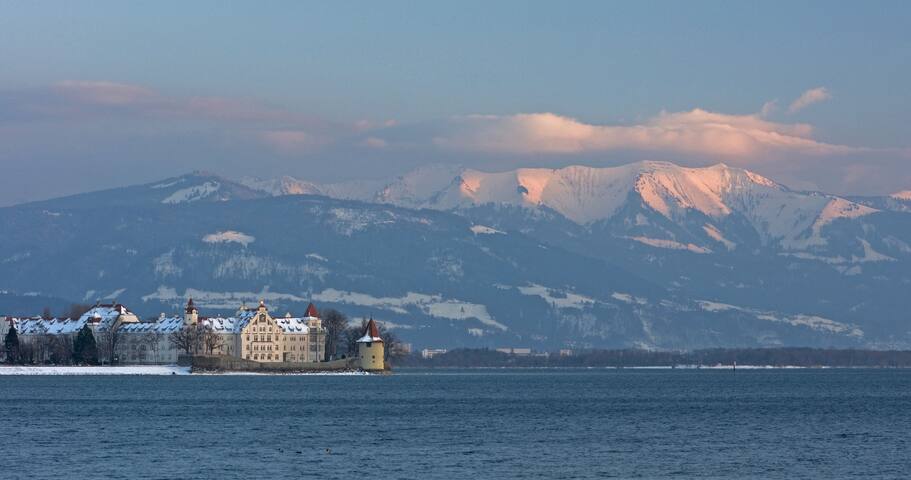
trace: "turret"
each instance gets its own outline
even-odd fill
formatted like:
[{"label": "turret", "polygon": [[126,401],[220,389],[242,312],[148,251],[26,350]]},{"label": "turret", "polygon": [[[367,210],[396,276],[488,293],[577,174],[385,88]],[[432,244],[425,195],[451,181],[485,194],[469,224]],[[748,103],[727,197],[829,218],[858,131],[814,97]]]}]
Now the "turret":
[{"label": "turret", "polygon": [[184,326],[195,326],[198,321],[198,311],[193,302],[192,297],[188,301],[185,311],[185,315]]},{"label": "turret", "polygon": [[309,328],[313,329],[317,329],[321,328],[321,319],[317,309],[313,303],[309,303],[305,313],[306,320]]},{"label": "turret", "polygon": [[383,371],[385,366],[384,359],[384,343],[380,335],[375,321],[371,318],[368,323],[363,336],[357,340],[358,348],[358,358],[360,368],[366,371]]}]

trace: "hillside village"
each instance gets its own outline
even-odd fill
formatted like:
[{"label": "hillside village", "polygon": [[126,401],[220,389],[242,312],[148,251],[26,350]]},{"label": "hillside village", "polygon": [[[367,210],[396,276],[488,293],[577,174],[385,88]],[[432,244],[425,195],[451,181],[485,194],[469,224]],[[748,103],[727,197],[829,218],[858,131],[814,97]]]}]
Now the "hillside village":
[{"label": "hillside village", "polygon": [[202,317],[193,301],[189,298],[182,316],[161,316],[152,321],[143,321],[121,303],[96,304],[76,319],[3,317],[0,323],[0,334],[4,339],[4,357],[8,363],[95,364],[99,363],[133,365],[183,364],[210,370],[327,370],[360,369],[370,371],[381,371],[385,369],[384,341],[377,323],[372,319],[360,328],[355,351],[340,358],[327,353],[327,345],[333,352],[341,332],[335,327],[331,335],[314,304],[309,304],[303,316],[273,316],[263,300],[255,307],[242,306],[230,317]]}]

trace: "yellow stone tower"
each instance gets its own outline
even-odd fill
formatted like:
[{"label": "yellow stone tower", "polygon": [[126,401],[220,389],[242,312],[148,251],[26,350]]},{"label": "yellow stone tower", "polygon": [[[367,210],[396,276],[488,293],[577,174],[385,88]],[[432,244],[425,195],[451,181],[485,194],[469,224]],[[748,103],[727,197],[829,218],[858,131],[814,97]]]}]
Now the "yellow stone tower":
[{"label": "yellow stone tower", "polygon": [[382,339],[379,334],[378,328],[374,320],[370,319],[367,325],[364,335],[357,340],[358,346],[358,356],[360,368],[366,371],[383,371],[385,366],[384,359],[384,344]]}]

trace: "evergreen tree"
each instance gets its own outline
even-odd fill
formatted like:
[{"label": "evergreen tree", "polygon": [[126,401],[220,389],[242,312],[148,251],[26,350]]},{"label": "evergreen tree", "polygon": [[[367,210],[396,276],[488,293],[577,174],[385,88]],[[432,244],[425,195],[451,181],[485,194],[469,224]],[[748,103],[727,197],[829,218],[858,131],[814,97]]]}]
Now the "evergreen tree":
[{"label": "evergreen tree", "polygon": [[98,363],[97,346],[92,331],[86,324],[78,333],[74,341],[73,352],[73,359],[75,364],[85,364],[94,365]]},{"label": "evergreen tree", "polygon": [[6,359],[8,363],[14,363],[18,361],[19,353],[19,344],[18,333],[15,326],[11,326],[4,339],[4,346],[6,353]]}]

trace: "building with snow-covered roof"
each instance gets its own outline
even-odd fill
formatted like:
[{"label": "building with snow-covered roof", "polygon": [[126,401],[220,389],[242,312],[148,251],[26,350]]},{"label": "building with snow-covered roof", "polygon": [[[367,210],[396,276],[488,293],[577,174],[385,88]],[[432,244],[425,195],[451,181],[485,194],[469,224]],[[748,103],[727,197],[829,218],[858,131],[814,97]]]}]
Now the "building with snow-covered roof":
[{"label": "building with snow-covered roof", "polygon": [[120,341],[117,350],[117,355],[120,362],[128,364],[176,364],[180,352],[170,336],[184,328],[184,319],[180,317],[167,317],[163,314],[154,321],[123,324],[119,327]]},{"label": "building with snow-covered roof", "polygon": [[10,328],[15,328],[19,336],[20,351],[29,352],[26,356],[39,363],[51,361],[64,361],[64,357],[71,351],[72,341],[80,330],[87,327],[91,330],[103,361],[111,361],[112,356],[111,351],[116,345],[115,336],[110,332],[119,331],[122,326],[139,323],[139,318],[122,304],[114,302],[109,304],[96,304],[77,319],[60,319],[56,318],[46,319],[39,316],[31,317],[7,317],[0,327],[0,336],[5,336]]},{"label": "building with snow-covered roof", "polygon": [[209,328],[230,328],[233,333],[233,338],[226,338],[226,354],[245,359],[262,362],[315,362],[322,361],[325,350],[325,332],[318,311],[312,303],[308,306],[304,317],[294,317],[288,312],[282,317],[273,317],[262,300],[256,308],[241,307],[235,319],[209,323]]},{"label": "building with snow-covered roof", "polygon": [[[77,333],[85,326],[91,329],[99,346],[104,340],[114,352],[106,354],[105,359],[130,364],[176,364],[180,355],[195,354],[224,355],[260,362],[320,362],[324,358],[326,333],[315,305],[309,304],[304,317],[295,317],[288,313],[280,317],[272,317],[264,302],[253,308],[241,307],[233,317],[202,317],[193,301],[189,299],[183,316],[166,317],[163,313],[157,320],[143,322],[121,304],[97,305],[77,319],[43,319],[39,317],[20,318],[9,317],[0,328],[0,335],[5,335],[11,325],[16,328],[22,343],[39,345],[65,337],[70,344]],[[51,354],[42,354],[34,358],[38,362],[47,362]]]}]

